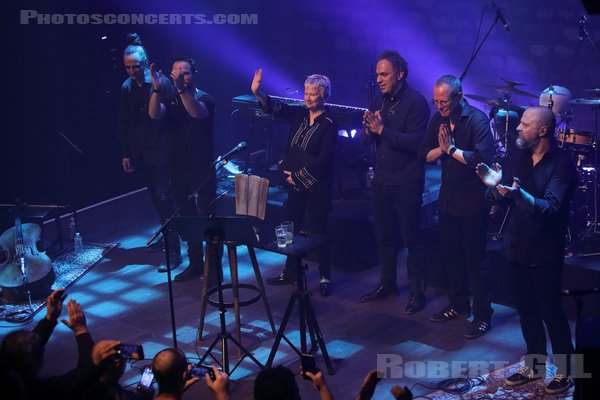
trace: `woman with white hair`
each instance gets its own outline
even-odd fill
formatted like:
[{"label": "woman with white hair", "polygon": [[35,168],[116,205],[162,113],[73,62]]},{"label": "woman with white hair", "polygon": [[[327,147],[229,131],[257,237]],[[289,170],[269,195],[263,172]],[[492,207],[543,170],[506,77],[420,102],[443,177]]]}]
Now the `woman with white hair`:
[{"label": "woman with white hair", "polygon": [[[337,137],[337,126],[325,105],[325,100],[331,95],[331,84],[328,77],[316,74],[308,76],[304,86],[304,107],[291,106],[266,95],[261,90],[262,68],[255,72],[251,87],[252,91],[266,112],[290,122],[290,132],[285,154],[280,164],[280,169],[284,175],[288,191],[288,197],[285,207],[285,218],[294,222],[294,231],[298,232],[303,221],[307,222],[304,231],[327,235],[327,217],[331,210],[333,173],[333,158]],[[331,283],[329,246],[323,246],[317,250],[320,274],[320,293],[324,296],[330,296],[332,289]],[[296,273],[297,257],[288,257],[284,270],[279,276],[267,279],[268,284],[294,284],[297,279]]]}]

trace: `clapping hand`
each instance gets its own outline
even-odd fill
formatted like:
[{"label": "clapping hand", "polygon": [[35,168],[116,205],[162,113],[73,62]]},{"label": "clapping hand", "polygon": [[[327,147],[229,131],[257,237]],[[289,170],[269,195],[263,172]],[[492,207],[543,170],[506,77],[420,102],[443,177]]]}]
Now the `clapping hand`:
[{"label": "clapping hand", "polygon": [[494,163],[491,169],[487,164],[483,163],[479,163],[476,167],[476,172],[477,174],[485,185],[490,188],[494,188],[498,186],[502,179],[502,171],[501,167],[498,163]]},{"label": "clapping hand", "polygon": [[163,74],[161,69],[157,71],[156,66],[153,62],[149,67],[150,69],[150,77],[152,81],[154,89],[159,90],[162,88],[162,78]]},{"label": "clapping hand", "polygon": [[383,128],[383,122],[379,111],[374,112],[366,111],[363,116],[363,124],[369,131],[381,135]]},{"label": "clapping hand", "polygon": [[178,92],[185,90],[184,74],[177,70],[173,69],[171,72],[170,76],[173,81],[174,85]]},{"label": "clapping hand", "polygon": [[497,188],[498,192],[504,197],[509,198],[514,198],[520,190],[521,184],[520,179],[516,177],[514,177],[512,186],[498,185]]}]

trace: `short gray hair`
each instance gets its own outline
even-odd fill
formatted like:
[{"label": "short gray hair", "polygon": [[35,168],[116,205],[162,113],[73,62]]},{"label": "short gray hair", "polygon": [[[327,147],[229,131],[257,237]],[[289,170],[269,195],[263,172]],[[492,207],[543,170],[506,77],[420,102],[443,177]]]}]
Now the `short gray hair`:
[{"label": "short gray hair", "polygon": [[445,75],[441,77],[435,82],[435,87],[443,85],[444,84],[448,85],[451,89],[451,91],[450,96],[453,97],[457,95],[462,92],[462,85],[460,80],[456,77],[452,75]]},{"label": "short gray hair", "polygon": [[313,86],[318,87],[320,92],[321,96],[325,99],[329,98],[331,94],[331,84],[330,80],[327,76],[318,74],[312,74],[307,77],[304,83],[305,86]]}]

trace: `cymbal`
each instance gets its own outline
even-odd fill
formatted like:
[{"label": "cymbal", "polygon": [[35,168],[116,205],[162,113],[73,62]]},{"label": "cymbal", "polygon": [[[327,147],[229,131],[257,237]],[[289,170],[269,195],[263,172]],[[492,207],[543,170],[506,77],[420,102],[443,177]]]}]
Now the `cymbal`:
[{"label": "cymbal", "polygon": [[550,86],[541,93],[541,94],[556,95],[564,96],[568,96],[572,95],[570,93],[562,92],[558,89],[564,89],[560,87],[555,88],[554,86]]},{"label": "cymbal", "polygon": [[[465,97],[487,105],[496,108],[503,109],[507,109],[507,104],[506,100],[497,98],[495,99],[489,98],[485,96],[474,94],[465,94]],[[511,102],[509,107],[511,111],[523,111],[526,107],[514,104]]]},{"label": "cymbal", "polygon": [[494,89],[498,92],[501,93],[512,93],[518,95],[535,98],[538,98],[538,96],[534,94],[527,92],[517,88],[516,87],[509,84],[502,86],[503,85],[481,84],[481,86],[482,86]]},{"label": "cymbal", "polygon": [[498,92],[502,93],[513,93],[522,96],[533,97],[538,98],[538,96],[536,95],[517,88],[517,86],[524,86],[524,83],[512,81],[504,78],[499,78],[506,82],[506,85],[491,85],[488,83],[482,83],[481,86],[488,87],[494,89]]},{"label": "cymbal", "polygon": [[465,94],[465,97],[469,98],[481,103],[491,106],[498,106],[502,100],[497,98],[493,99],[489,98],[485,96],[474,94]]},{"label": "cymbal", "polygon": [[593,92],[600,93],[600,88],[593,88],[591,89],[584,89],[584,91],[589,92]]},{"label": "cymbal", "polygon": [[577,98],[569,101],[569,103],[575,104],[592,105],[600,105],[600,98]]}]

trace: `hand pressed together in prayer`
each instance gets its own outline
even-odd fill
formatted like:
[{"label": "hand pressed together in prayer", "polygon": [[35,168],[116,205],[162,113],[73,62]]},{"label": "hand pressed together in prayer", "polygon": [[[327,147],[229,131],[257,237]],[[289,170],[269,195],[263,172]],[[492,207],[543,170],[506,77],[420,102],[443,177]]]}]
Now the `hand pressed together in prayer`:
[{"label": "hand pressed together in prayer", "polygon": [[448,154],[450,148],[454,145],[450,130],[447,124],[442,124],[439,126],[438,137],[438,142],[441,149],[444,153]]}]

